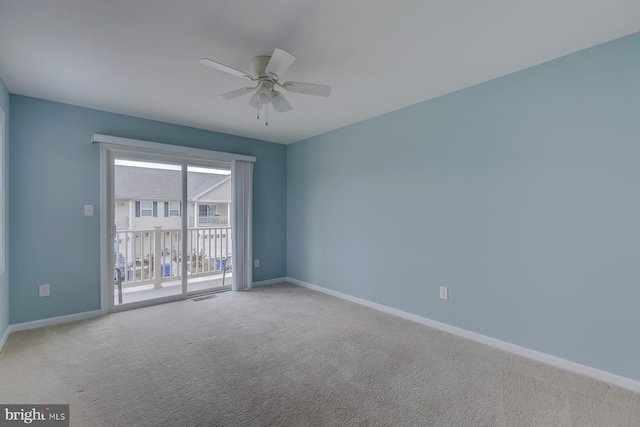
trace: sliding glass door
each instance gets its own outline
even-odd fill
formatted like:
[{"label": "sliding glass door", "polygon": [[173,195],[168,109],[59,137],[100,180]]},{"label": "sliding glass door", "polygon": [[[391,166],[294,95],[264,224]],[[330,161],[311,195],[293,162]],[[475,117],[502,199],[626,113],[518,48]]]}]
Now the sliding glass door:
[{"label": "sliding glass door", "polygon": [[105,150],[103,164],[106,168],[107,221],[111,224],[103,241],[111,255],[102,279],[111,283],[103,293],[108,299],[108,311],[142,306],[185,298],[191,295],[231,288],[233,283],[232,240],[234,225],[232,219],[232,183],[231,162],[207,160],[118,148]]},{"label": "sliding glass door", "polygon": [[187,169],[187,201],[189,216],[188,220],[187,239],[188,254],[187,281],[188,292],[207,291],[231,287],[233,279],[232,264],[231,179],[231,170],[230,165],[218,165],[218,167],[205,167],[188,164]]},{"label": "sliding glass door", "polygon": [[114,257],[114,305],[133,303],[182,294],[182,271],[180,259],[183,233],[181,220],[182,212],[182,165],[173,163],[150,161],[141,157],[132,157],[125,158],[115,157],[113,163],[114,176],[113,189],[114,197],[113,201],[114,233],[113,245]]}]

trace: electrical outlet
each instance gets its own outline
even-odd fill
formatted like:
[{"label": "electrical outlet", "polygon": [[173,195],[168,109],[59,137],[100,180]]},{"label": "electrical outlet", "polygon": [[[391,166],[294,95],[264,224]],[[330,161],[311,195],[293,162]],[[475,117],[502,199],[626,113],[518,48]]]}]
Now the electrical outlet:
[{"label": "electrical outlet", "polygon": [[41,284],[43,285],[39,285],[39,296],[41,297],[45,297],[50,296],[50,285],[48,284]]},{"label": "electrical outlet", "polygon": [[254,266],[255,268],[259,268],[259,259],[255,259],[257,260],[254,260]]},{"label": "electrical outlet", "polygon": [[93,216],[94,214],[93,205],[84,205],[84,215],[87,216]]},{"label": "electrical outlet", "polygon": [[441,286],[440,289],[440,298],[446,300],[448,300],[448,288],[446,287]]}]

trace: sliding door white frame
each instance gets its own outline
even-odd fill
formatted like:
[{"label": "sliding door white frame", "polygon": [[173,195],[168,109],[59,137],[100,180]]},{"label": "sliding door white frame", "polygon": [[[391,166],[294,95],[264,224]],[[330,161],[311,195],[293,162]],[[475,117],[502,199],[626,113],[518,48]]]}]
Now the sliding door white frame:
[{"label": "sliding door white frame", "polygon": [[[255,157],[243,155],[205,150],[109,136],[96,134],[91,142],[100,144],[101,203],[100,208],[101,280],[101,310],[103,314],[110,312],[183,299],[188,296],[185,274],[182,278],[182,294],[118,306],[114,306],[113,279],[113,252],[109,250],[112,237],[112,227],[114,223],[114,161],[116,157],[145,159],[145,161],[165,162],[182,165],[182,206],[187,206],[187,166],[218,167],[227,167],[235,161],[248,162],[255,162]],[[232,233],[234,237],[238,228],[249,232],[248,239],[244,238],[233,245],[234,253],[237,247],[251,260],[251,247],[242,247],[251,243],[251,224],[234,224]],[[188,228],[188,215],[182,215],[182,231]],[[186,254],[186,239],[182,240],[182,252]],[[239,207],[241,210],[251,209],[250,199],[248,205]],[[244,189],[248,185],[251,192],[251,183],[243,183]],[[233,200],[247,200],[233,195]],[[186,271],[184,264],[181,271]],[[249,214],[247,220],[252,221]],[[186,256],[182,262],[186,263]]]}]

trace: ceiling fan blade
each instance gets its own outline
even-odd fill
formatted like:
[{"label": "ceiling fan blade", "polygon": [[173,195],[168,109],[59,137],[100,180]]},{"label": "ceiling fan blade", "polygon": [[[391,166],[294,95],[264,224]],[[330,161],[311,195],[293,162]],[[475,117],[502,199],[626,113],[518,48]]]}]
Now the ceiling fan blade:
[{"label": "ceiling fan blade", "polygon": [[242,77],[252,79],[254,78],[250,75],[234,68],[225,65],[211,60],[206,58],[199,59],[200,64],[219,70],[238,77]]},{"label": "ceiling fan blade", "polygon": [[317,96],[329,97],[331,93],[331,86],[327,85],[323,85],[307,83],[297,82],[292,82],[288,81],[280,85],[286,90],[292,92],[305,94]]},{"label": "ceiling fan blade", "polygon": [[249,105],[253,106],[255,108],[260,109],[261,107],[261,105],[258,98],[258,94],[256,91],[249,101]]},{"label": "ceiling fan blade", "polygon": [[293,108],[286,99],[280,92],[274,91],[271,98],[271,101],[275,110],[279,112],[286,112],[292,110]]},{"label": "ceiling fan blade", "polygon": [[265,69],[265,72],[267,75],[277,79],[285,73],[293,63],[296,59],[296,57],[289,53],[283,50],[276,48],[273,53],[270,60]]},{"label": "ceiling fan blade", "polygon": [[250,87],[245,87],[240,89],[239,89],[226,93],[217,96],[216,98],[221,99],[228,100],[241,96],[254,90],[256,88]]}]

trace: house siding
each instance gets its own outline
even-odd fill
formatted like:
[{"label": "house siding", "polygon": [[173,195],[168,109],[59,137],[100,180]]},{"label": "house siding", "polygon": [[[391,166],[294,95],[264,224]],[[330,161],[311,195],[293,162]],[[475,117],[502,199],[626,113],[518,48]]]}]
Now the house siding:
[{"label": "house siding", "polygon": [[198,202],[217,201],[225,201],[230,203],[231,199],[231,182],[232,181],[228,180],[199,197],[198,198]]}]

